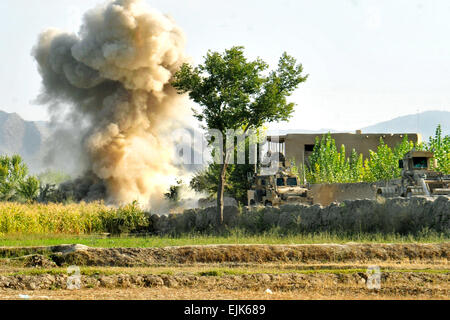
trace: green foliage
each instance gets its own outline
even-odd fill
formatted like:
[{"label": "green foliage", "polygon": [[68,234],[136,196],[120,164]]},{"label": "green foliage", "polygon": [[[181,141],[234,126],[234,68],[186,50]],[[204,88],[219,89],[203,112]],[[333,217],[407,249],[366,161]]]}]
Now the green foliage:
[{"label": "green foliage", "polygon": [[[235,199],[240,203],[247,204],[247,192],[251,187],[251,181],[247,178],[255,173],[255,165],[251,164],[231,164],[227,166],[226,177],[226,181],[224,191],[227,195]],[[216,196],[219,183],[219,179],[221,166],[217,164],[211,163],[207,168],[196,173],[193,177],[190,183],[190,187],[197,192],[203,192],[209,195],[210,199]],[[235,159],[237,156],[237,152],[245,152],[246,155],[249,155],[249,151],[250,145],[254,145],[265,140],[266,136],[266,128],[257,129],[257,135],[255,136],[248,137],[237,146],[235,152]]]},{"label": "green foliage", "polygon": [[330,134],[324,135],[321,140],[317,137],[315,147],[313,152],[309,159],[309,163],[306,170],[306,174],[308,182],[313,183],[350,183],[365,182],[386,181],[401,177],[401,170],[398,164],[405,154],[414,148],[414,144],[405,136],[402,142],[392,150],[381,138],[376,152],[371,150],[369,158],[364,160],[362,154],[358,155],[356,151],[352,150],[350,158],[346,156],[345,146],[341,146],[340,152],[338,151],[334,140]]},{"label": "green foliage", "polygon": [[[190,182],[190,187],[197,192],[203,192],[207,193],[211,197],[217,193],[217,189],[220,171],[220,166],[216,164],[210,164],[205,170],[199,171],[195,174]],[[229,174],[228,170],[227,172],[228,176]]]},{"label": "green foliage", "polygon": [[174,185],[169,188],[169,192],[165,194],[165,198],[171,201],[176,203],[177,202],[180,200],[180,195],[181,189],[183,186],[183,182],[182,180],[178,180],[176,185]]},{"label": "green foliage", "polygon": [[7,156],[0,156],[0,200],[7,201],[16,200],[18,197],[18,189],[20,185],[24,180],[28,172],[28,168],[19,155],[15,155],[11,157]]},{"label": "green foliage", "polygon": [[365,171],[363,155],[358,153],[353,149],[351,154],[350,161],[350,181],[353,183],[364,181]]},{"label": "green foliage", "polygon": [[[226,174],[226,180],[224,192],[231,197],[232,197],[241,203],[247,203],[247,191],[252,186],[248,179],[249,174],[253,174],[255,169],[254,165],[238,165],[234,164],[228,166]],[[219,178],[221,170],[221,166],[216,164],[210,164],[205,170],[197,172],[192,179],[190,183],[190,187],[197,192],[203,192],[207,194],[212,198],[216,195],[219,182]]]},{"label": "green foliage", "polygon": [[380,143],[376,152],[370,150],[370,155],[368,160],[366,163],[366,174],[363,180],[367,182],[383,181],[387,181],[401,177],[401,170],[399,167],[399,161],[403,159],[404,155],[414,148],[414,144],[405,136],[402,142],[393,150],[380,139]]},{"label": "green foliage", "polygon": [[[230,165],[228,165],[226,176],[227,176],[224,193],[232,197],[241,203],[247,203],[247,191],[252,186],[248,179],[248,175],[254,173],[254,165]],[[204,192],[212,198],[216,195],[219,182],[220,171],[221,169],[220,165],[214,164],[210,164],[206,169],[195,174],[190,183],[192,189],[198,192]]]},{"label": "green foliage", "polygon": [[445,174],[450,174],[450,135],[442,136],[442,129],[440,124],[436,130],[435,137],[430,137],[429,142],[426,147],[427,150],[434,152],[435,158],[437,161],[437,167],[432,169],[441,172]]},{"label": "green foliage", "polygon": [[137,201],[134,202],[126,206],[121,207],[117,209],[112,209],[105,211],[100,212],[100,217],[103,223],[103,230],[109,233],[116,234],[135,232],[146,230],[149,224],[148,216],[140,209]]},{"label": "green foliage", "polygon": [[295,105],[287,102],[287,97],[291,95],[300,83],[307,80],[307,76],[302,76],[303,69],[302,65],[297,65],[295,59],[284,53],[279,62],[278,70],[265,75],[268,65],[260,59],[248,61],[244,54],[244,47],[232,47],[223,53],[208,51],[203,64],[196,67],[185,64],[176,75],[173,85],[180,93],[189,93],[190,98],[202,107],[202,111],[195,113],[196,118],[201,122],[206,124],[208,128],[220,130],[224,133],[228,129],[236,130],[244,126],[257,128],[261,127],[264,123],[289,119],[292,114]]},{"label": "green foliage", "polygon": [[[302,65],[297,63],[295,59],[284,53],[280,59],[277,71],[267,73],[268,65],[259,58],[251,62],[244,56],[244,47],[232,47],[223,53],[208,51],[203,64],[196,67],[185,64],[177,73],[172,84],[180,94],[189,93],[189,97],[200,106],[200,110],[194,110],[194,115],[206,128],[219,130],[224,137],[222,154],[216,155],[220,161],[220,170],[217,174],[218,183],[217,196],[219,203],[223,197],[228,171],[229,156],[234,154],[231,150],[227,150],[226,131],[243,129],[245,135],[250,128],[258,129],[267,122],[286,121],[291,117],[295,107],[295,103],[289,103],[287,99],[301,83],[307,80],[308,76],[302,76],[303,69]],[[218,221],[223,225],[223,207],[219,205]]]},{"label": "green foliage", "polygon": [[185,233],[172,236],[120,237],[105,237],[94,235],[57,235],[53,234],[33,235],[22,234],[10,235],[0,239],[0,246],[11,247],[52,246],[66,244],[82,244],[90,247],[111,248],[162,248],[173,246],[212,245],[249,244],[287,245],[294,244],[322,244],[326,243],[345,244],[350,242],[361,243],[402,243],[444,243],[450,240],[449,236],[441,233],[431,232],[425,233],[404,235],[392,233],[357,233],[315,232],[309,233],[287,234],[281,233],[278,227],[263,233],[251,232],[242,228],[226,229],[226,233],[220,234],[216,231],[210,234],[200,234],[196,232]]},{"label": "green foliage", "polygon": [[335,140],[331,138],[330,132],[328,135],[324,135],[320,141],[317,137],[313,152],[309,159],[310,172],[309,170],[308,180],[313,183],[323,183],[326,181],[332,183],[343,182],[339,180],[342,175],[339,171],[345,168],[341,168],[342,164],[342,158],[336,147]]},{"label": "green foliage", "polygon": [[48,170],[36,176],[38,177],[40,184],[37,200],[40,202],[45,203],[53,202],[54,203],[66,203],[71,201],[69,198],[68,200],[62,191],[58,189],[59,185],[67,181],[71,180],[70,176],[61,171],[56,171]]},{"label": "green foliage", "polygon": [[315,146],[312,155],[310,156],[308,165],[306,169],[306,176],[309,183],[352,183],[362,181],[365,173],[362,155],[358,155],[355,150],[352,150],[350,159],[346,155],[346,150],[344,144],[341,147],[339,152],[334,141],[330,133],[323,136],[321,140],[317,137]]},{"label": "green foliage", "polygon": [[66,197],[66,196],[56,185],[52,184],[43,184],[41,183],[37,200],[41,203],[66,203],[71,201]]},{"label": "green foliage", "polygon": [[34,201],[37,199],[40,188],[40,183],[38,179],[35,177],[31,176],[26,179],[20,182],[17,190],[18,192],[25,200],[30,201]]},{"label": "green foliage", "polygon": [[399,167],[399,160],[403,159],[404,155],[413,149],[418,150],[427,150],[433,152],[437,161],[437,166],[431,169],[450,175],[450,136],[442,136],[442,131],[441,126],[437,126],[435,137],[431,137],[428,143],[421,143],[416,145],[405,136],[402,142],[393,149],[386,145],[382,138],[376,151],[371,150],[369,158],[363,159],[362,154],[358,155],[353,149],[350,158],[346,158],[344,145],[339,152],[330,134],[323,136],[321,140],[317,137],[315,147],[313,153],[309,159],[309,163],[306,169],[306,174],[308,182],[313,183],[343,183],[366,182],[387,181],[401,177],[401,170]]}]

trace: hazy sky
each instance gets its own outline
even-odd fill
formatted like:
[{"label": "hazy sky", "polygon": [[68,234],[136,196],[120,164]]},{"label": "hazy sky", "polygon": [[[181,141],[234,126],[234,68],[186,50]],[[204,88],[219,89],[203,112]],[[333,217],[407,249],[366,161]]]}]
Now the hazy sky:
[{"label": "hazy sky", "polygon": [[[348,131],[353,130],[398,116],[429,110],[450,110],[450,1],[443,0],[238,0],[217,1],[213,0],[148,0],[149,4],[163,12],[171,15],[185,31],[188,41],[187,52],[199,63],[208,49],[221,50],[234,45],[244,45],[250,57],[259,56],[274,67],[283,51],[295,56],[303,65],[310,78],[292,98],[298,105],[295,116],[290,123],[281,125],[283,129],[309,129],[332,128]],[[0,110],[17,113],[27,120],[46,120],[48,116],[44,107],[32,104],[40,90],[40,78],[30,53],[39,33],[49,27],[54,27],[77,32],[84,12],[102,0],[0,0],[0,37],[1,41],[0,62]]]}]

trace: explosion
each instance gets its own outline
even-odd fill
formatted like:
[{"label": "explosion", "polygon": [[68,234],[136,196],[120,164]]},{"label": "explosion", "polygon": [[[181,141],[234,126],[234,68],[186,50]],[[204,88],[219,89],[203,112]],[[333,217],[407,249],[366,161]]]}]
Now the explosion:
[{"label": "explosion", "polygon": [[[177,176],[180,170],[174,164],[174,154],[170,138],[172,130],[181,126],[188,113],[187,105],[170,84],[175,73],[187,59],[185,55],[185,38],[182,31],[171,18],[148,7],[142,0],[114,0],[87,12],[78,35],[51,29],[42,33],[33,51],[43,82],[43,91],[37,101],[47,105],[52,117],[59,118],[64,114],[64,126],[76,127],[85,164],[86,178],[90,187],[86,188],[85,195],[101,189],[98,185],[104,185],[108,201],[118,204],[127,203],[137,200],[142,204],[152,205],[161,199],[171,183],[169,177]],[[71,134],[61,134],[54,138],[67,139]],[[64,140],[63,144],[74,145]]]}]

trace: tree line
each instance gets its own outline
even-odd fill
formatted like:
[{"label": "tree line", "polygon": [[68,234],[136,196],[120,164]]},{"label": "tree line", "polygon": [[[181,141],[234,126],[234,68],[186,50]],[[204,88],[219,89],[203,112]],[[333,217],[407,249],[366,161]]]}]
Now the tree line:
[{"label": "tree line", "polygon": [[39,200],[44,201],[48,201],[48,196],[51,190],[55,190],[60,183],[70,180],[70,176],[60,172],[48,170],[38,175],[30,175],[28,167],[20,155],[14,155],[10,156],[6,155],[2,155],[0,158],[0,201],[21,202],[31,202]]}]

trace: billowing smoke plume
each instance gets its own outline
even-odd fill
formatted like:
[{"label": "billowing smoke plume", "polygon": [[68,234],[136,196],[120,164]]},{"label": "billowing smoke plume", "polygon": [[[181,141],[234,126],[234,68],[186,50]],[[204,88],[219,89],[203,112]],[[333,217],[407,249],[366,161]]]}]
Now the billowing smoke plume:
[{"label": "billowing smoke plume", "polygon": [[[59,122],[64,114],[65,125],[75,127],[81,142],[81,148],[72,151],[82,153],[82,157],[76,157],[85,163],[86,178],[93,187],[84,188],[87,193],[105,189],[109,200],[119,204],[138,200],[144,204],[155,202],[162,197],[171,182],[168,178],[178,175],[177,169],[173,164],[173,149],[170,143],[170,133],[187,114],[186,104],[170,84],[174,74],[186,60],[184,48],[185,40],[183,33],[170,18],[150,8],[141,0],[114,0],[85,13],[83,24],[78,35],[52,30],[48,30],[40,35],[38,44],[33,50],[43,81],[44,89],[38,101],[48,105],[51,113]],[[56,135],[57,140],[68,135]]]}]

